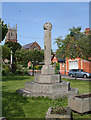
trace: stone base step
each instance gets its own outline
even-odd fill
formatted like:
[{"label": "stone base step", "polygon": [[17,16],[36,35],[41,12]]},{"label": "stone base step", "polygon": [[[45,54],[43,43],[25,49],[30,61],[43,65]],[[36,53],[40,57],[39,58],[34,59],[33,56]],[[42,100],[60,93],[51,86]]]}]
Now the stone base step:
[{"label": "stone base step", "polygon": [[30,91],[28,92],[39,93],[57,93],[70,91],[70,82],[64,81],[59,82],[61,83],[46,84],[41,83],[43,84],[39,83],[33,82],[27,82],[26,85],[25,90]]},{"label": "stone base step", "polygon": [[34,92],[30,92],[26,90],[25,89],[24,87],[23,89],[21,89],[17,90],[18,93],[24,96],[29,97],[38,97],[39,96],[48,97],[52,99],[55,99],[63,97],[68,97],[73,95],[77,95],[78,93],[78,89],[76,88],[71,88],[70,91],[64,92],[66,91],[59,92],[61,93],[55,93],[57,92],[53,93],[42,93]]}]

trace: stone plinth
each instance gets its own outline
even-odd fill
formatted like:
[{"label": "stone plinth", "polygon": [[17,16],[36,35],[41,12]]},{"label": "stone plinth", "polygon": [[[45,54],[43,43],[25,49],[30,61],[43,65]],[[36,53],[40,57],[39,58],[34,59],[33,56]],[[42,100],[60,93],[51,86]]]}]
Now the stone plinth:
[{"label": "stone plinth", "polygon": [[78,93],[78,89],[76,88],[70,88],[69,86],[69,82],[63,81],[60,83],[46,84],[32,82],[28,82],[26,83],[26,87],[22,89],[17,90],[17,92],[23,95],[23,96],[30,97],[38,97],[39,96],[48,97],[52,99],[55,99],[66,96],[67,97],[71,95],[76,95]]},{"label": "stone plinth", "polygon": [[41,70],[41,74],[46,75],[50,75],[55,73],[55,71],[53,67],[51,66],[53,65],[43,65],[42,69]]},{"label": "stone plinth", "polygon": [[52,74],[54,75],[44,75],[40,74],[42,75],[36,75],[35,78],[35,82],[38,83],[45,83],[43,84],[48,83],[60,83],[61,79],[60,81],[60,75]]},{"label": "stone plinth", "polygon": [[74,96],[70,96],[68,99],[68,106],[73,110],[79,113],[85,113],[91,111],[91,93],[87,93],[83,94]]},{"label": "stone plinth", "polygon": [[53,108],[51,107],[50,107],[47,112],[45,117],[46,119],[47,120],[58,120],[56,119],[61,120],[71,120],[71,116],[72,118],[71,113],[71,109],[68,107],[64,107],[65,113],[63,110],[63,113],[59,114],[52,114],[52,112]]},{"label": "stone plinth", "polygon": [[47,94],[52,93],[50,94],[55,93],[61,93],[59,92],[63,93],[62,92],[70,91],[69,84],[68,86],[69,82],[63,81],[61,83],[47,84],[41,84],[33,82],[27,82],[26,85],[25,90],[27,90],[27,91],[35,93],[35,92],[40,93],[46,93],[44,94],[49,93]]}]

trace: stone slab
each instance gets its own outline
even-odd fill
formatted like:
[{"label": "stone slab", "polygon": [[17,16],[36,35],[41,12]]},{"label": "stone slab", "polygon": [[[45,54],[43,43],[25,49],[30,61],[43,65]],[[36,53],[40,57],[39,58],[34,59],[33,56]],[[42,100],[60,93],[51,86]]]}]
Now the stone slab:
[{"label": "stone slab", "polygon": [[[91,97],[87,97],[87,98],[81,98],[79,96],[82,96],[82,95],[88,95],[90,93],[80,94],[80,95],[78,95],[78,97],[77,96],[71,96],[68,98],[68,106],[73,110],[79,113],[85,113],[91,111]],[[91,93],[90,94],[91,94]]]},{"label": "stone slab", "polygon": [[65,91],[58,93],[45,93],[31,92],[24,89],[26,88],[21,88],[23,89],[19,89],[15,91],[22,95],[26,97],[36,97],[41,96],[45,98],[46,97],[48,97],[52,99],[55,99],[63,97],[68,97],[73,95],[77,95],[78,93],[78,89],[76,88],[71,88],[70,91],[66,91],[65,93]]},{"label": "stone slab", "polygon": [[47,112],[45,117],[46,119],[47,120],[58,120],[56,119],[60,120],[64,119],[67,120],[71,120],[72,116],[71,115],[71,109],[69,107],[65,107],[63,108],[67,111],[63,114],[53,114],[51,113],[53,108],[51,107],[50,106]]},{"label": "stone slab", "polygon": [[35,82],[38,83],[60,83],[61,82],[60,78],[61,80],[60,75],[53,74],[55,75],[36,75],[35,78]]},{"label": "stone slab", "polygon": [[65,81],[61,81],[61,83],[45,84],[44,83],[42,84],[34,82],[27,82],[26,85],[25,90],[32,92],[43,93],[59,93],[65,91],[63,92],[67,91],[71,91],[70,90],[69,82]]}]

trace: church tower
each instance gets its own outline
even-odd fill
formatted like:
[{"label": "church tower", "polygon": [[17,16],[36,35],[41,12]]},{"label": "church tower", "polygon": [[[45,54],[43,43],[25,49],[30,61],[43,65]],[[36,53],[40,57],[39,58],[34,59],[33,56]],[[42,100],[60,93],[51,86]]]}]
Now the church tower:
[{"label": "church tower", "polygon": [[6,39],[5,42],[10,41],[17,42],[17,23],[15,27],[11,28],[10,27],[9,23],[8,25],[8,31],[6,35]]}]

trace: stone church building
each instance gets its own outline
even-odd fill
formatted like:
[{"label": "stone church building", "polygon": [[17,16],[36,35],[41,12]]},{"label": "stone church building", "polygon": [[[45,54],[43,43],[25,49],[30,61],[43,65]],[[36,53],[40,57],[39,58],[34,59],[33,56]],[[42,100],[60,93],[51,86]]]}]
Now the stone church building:
[{"label": "stone church building", "polygon": [[5,42],[11,41],[16,42],[17,42],[17,23],[16,26],[11,28],[9,24],[8,25],[8,31],[6,35],[6,39]]}]

